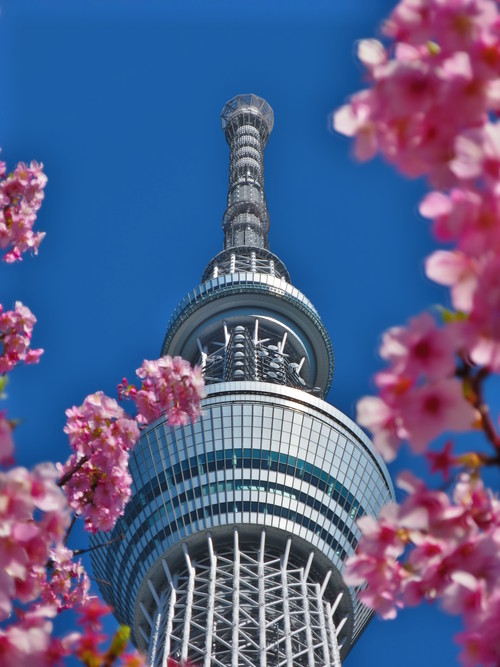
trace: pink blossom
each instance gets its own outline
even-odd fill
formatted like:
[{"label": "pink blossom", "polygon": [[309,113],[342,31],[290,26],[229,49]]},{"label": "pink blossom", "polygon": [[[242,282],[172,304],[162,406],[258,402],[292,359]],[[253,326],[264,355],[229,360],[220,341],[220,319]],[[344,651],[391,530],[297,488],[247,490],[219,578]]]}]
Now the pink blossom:
[{"label": "pink blossom", "polygon": [[444,610],[451,614],[462,614],[466,616],[476,615],[483,610],[487,597],[484,582],[466,572],[459,571],[454,572],[450,575],[451,581],[443,592],[441,598],[441,604]]},{"label": "pink blossom", "polygon": [[138,437],[138,430],[133,420],[127,417],[125,412],[114,399],[109,398],[101,391],[94,394],[87,396],[80,408],[74,407],[65,411],[68,418],[64,431],[69,437],[70,444],[76,454],[89,457],[96,453],[99,449],[99,445],[103,446],[110,442],[113,446],[123,451],[127,451],[133,448]]},{"label": "pink blossom", "polygon": [[500,124],[487,123],[483,128],[467,130],[458,137],[455,142],[455,157],[450,163],[450,169],[460,180],[472,180],[482,177],[491,182],[497,182],[500,175]]},{"label": "pink blossom", "polygon": [[86,603],[89,598],[90,581],[80,561],[75,561],[73,551],[60,544],[53,547],[50,552],[49,563],[49,577],[43,576],[41,583],[41,599],[43,603],[54,606],[59,609],[71,608]]},{"label": "pink blossom", "polygon": [[473,189],[455,188],[448,195],[434,191],[425,197],[420,206],[420,213],[425,217],[432,219],[434,223],[433,229],[437,239],[446,242],[452,241],[456,243],[459,250],[469,257],[479,258],[483,255],[492,252],[500,253],[500,193],[488,190],[481,192]]},{"label": "pink blossom", "polygon": [[[393,618],[401,606],[417,604],[425,599],[441,598],[445,609],[453,613],[462,613],[468,633],[481,627],[488,641],[494,641],[488,625],[492,616],[488,613],[499,593],[500,559],[499,550],[500,538],[498,501],[485,493],[481,483],[474,477],[463,475],[457,488],[455,503],[443,492],[430,490],[410,473],[403,473],[398,480],[398,485],[410,494],[399,506],[392,504],[383,509],[378,519],[364,516],[358,524],[362,534],[356,555],[347,561],[344,578],[349,585],[366,585],[359,598],[386,618]],[[405,552],[405,546],[412,543],[413,548]],[[400,563],[394,560],[399,555]]]},{"label": "pink blossom", "polygon": [[481,196],[473,191],[460,188],[454,188],[447,194],[440,192],[434,191],[425,196],[420,205],[419,210],[421,216],[434,220],[434,231],[437,239],[446,242],[458,239],[462,233],[470,217],[475,214],[481,203]]},{"label": "pink blossom", "polygon": [[[399,3],[385,27],[386,33],[395,39],[392,59],[387,56],[390,51],[374,40],[363,40],[358,46],[358,56],[367,69],[373,88],[357,93],[335,118],[334,126],[337,131],[356,138],[355,155],[361,159],[369,159],[378,151],[406,175],[415,176],[427,174],[432,182],[441,185],[452,184],[462,164],[484,162],[479,156],[469,159],[467,152],[470,145],[454,144],[458,134],[467,137],[468,127],[477,128],[484,124],[489,107],[497,108],[500,103],[500,88],[497,84],[498,68],[491,65],[498,50],[498,35],[494,27],[498,14],[495,4],[489,0],[469,0],[452,5],[438,0],[408,0]],[[494,138],[484,135],[480,141],[490,171],[493,164],[490,158],[495,153]]]},{"label": "pink blossom", "polygon": [[380,352],[381,356],[392,363],[393,372],[415,378],[423,375],[430,379],[449,376],[453,375],[456,367],[455,354],[455,338],[454,333],[450,327],[438,328],[433,318],[429,314],[424,313],[410,320],[408,328],[394,327],[384,334]]},{"label": "pink blossom", "polygon": [[370,105],[372,103],[369,91],[363,91],[351,98],[350,104],[345,105],[334,113],[332,125],[337,132],[349,137],[355,137],[354,153],[356,158],[361,161],[366,161],[374,157],[378,148],[375,126],[370,117],[371,113]]},{"label": "pink blossom", "polygon": [[451,287],[451,294],[453,306],[458,310],[465,312],[470,312],[475,291],[477,287],[477,263],[462,253],[457,251],[442,251],[436,251],[427,258],[425,265],[426,274],[428,278],[440,284]]},{"label": "pink blossom", "polygon": [[500,257],[493,256],[483,263],[480,268],[476,288],[473,295],[473,301],[467,330],[470,337],[468,344],[471,358],[475,363],[489,368],[496,371],[500,371]]},{"label": "pink blossom", "polygon": [[383,552],[388,557],[396,558],[403,553],[407,542],[406,536],[401,534],[399,521],[397,504],[389,503],[383,507],[377,519],[373,517],[366,515],[360,518],[357,522],[357,526],[361,530],[363,537],[363,553],[376,556]]},{"label": "pink blossom", "polygon": [[433,452],[429,451],[425,453],[426,458],[428,459],[431,465],[431,472],[441,472],[445,480],[449,479],[451,467],[458,465],[459,461],[457,457],[452,455],[452,449],[453,445],[451,441],[447,441],[442,450],[438,452]]},{"label": "pink blossom", "polygon": [[447,52],[465,49],[470,50],[494,25],[498,15],[495,3],[490,0],[456,0],[452,2],[439,0],[402,0],[398,4],[385,24],[384,29],[385,34],[397,40],[407,41],[411,43],[424,43],[430,41],[438,42],[441,49]]},{"label": "pink blossom", "polygon": [[0,303],[0,341],[3,347],[0,357],[0,374],[10,372],[16,365],[22,361],[27,364],[37,363],[41,354],[43,353],[43,349],[30,349],[31,336],[36,319],[32,312],[18,300],[15,305],[15,310],[4,311]]},{"label": "pink blossom", "polygon": [[474,667],[479,664],[485,667],[496,667],[500,653],[500,636],[498,632],[498,619],[500,615],[500,592],[499,588],[488,599],[479,613],[468,615],[465,632],[456,635],[456,641],[464,647],[459,659],[465,667]]},{"label": "pink blossom", "polygon": [[[355,138],[357,156],[365,160],[378,152],[406,176],[426,176],[437,190],[423,198],[420,214],[432,220],[435,237],[455,247],[433,253],[425,263],[428,278],[450,288],[453,307],[460,313],[440,329],[429,315],[417,317],[405,327],[396,327],[385,333],[380,351],[389,366],[374,378],[380,396],[363,398],[358,405],[359,422],[372,430],[375,447],[388,459],[394,458],[397,448],[405,439],[416,453],[423,452],[432,440],[447,431],[461,431],[477,427],[479,415],[470,402],[482,402],[482,381],[488,372],[500,372],[500,123],[490,121],[500,111],[500,16],[498,2],[491,0],[400,0],[383,28],[391,44],[367,40],[359,43],[358,56],[366,68],[370,88],[354,95],[335,118],[337,131]],[[362,522],[358,552],[346,565],[346,580],[353,585],[366,585],[359,598],[386,617],[393,617],[401,606],[440,598],[445,610],[463,615],[464,631],[457,639],[463,645],[462,662],[467,666],[497,667],[500,656],[498,621],[500,613],[500,509],[498,499],[485,489],[479,477],[481,462],[497,460],[476,453],[454,456],[449,442],[441,452],[428,454],[432,467],[448,476],[451,465],[465,465],[475,472],[461,475],[450,496],[430,489],[411,475],[401,475],[400,484],[410,495],[398,506],[391,505],[390,514]],[[485,418],[482,422],[489,441],[498,450],[498,438]]]},{"label": "pink blossom", "polygon": [[398,608],[402,608],[403,604],[400,599],[401,586],[406,574],[396,561],[361,555],[349,558],[346,562],[344,573],[344,581],[349,585],[356,585],[366,581],[367,587],[362,589],[358,594],[359,599],[369,607],[377,611],[383,619],[392,619],[396,617]]},{"label": "pink blossom", "polygon": [[358,402],[357,422],[371,430],[375,447],[389,462],[393,459],[401,442],[407,440],[414,452],[422,453],[430,442],[444,431],[464,431],[472,428],[476,414],[473,408],[464,398],[461,383],[453,378],[445,378],[418,385],[409,377],[391,371],[377,374],[376,380],[381,392],[381,397],[365,397]]},{"label": "pink blossom", "polygon": [[[434,107],[440,84],[428,59],[419,49],[407,46],[403,49],[399,48],[396,52],[396,58],[392,60],[383,68],[377,68],[377,116],[383,117],[385,122],[391,122],[412,116],[416,109],[423,114],[427,113]],[[385,103],[391,103],[386,110],[382,108]]]},{"label": "pink blossom", "polygon": [[380,41],[373,39],[366,39],[360,41],[357,46],[357,54],[359,59],[368,69],[372,69],[387,62],[387,55],[384,46]]},{"label": "pink blossom", "polygon": [[20,260],[22,253],[30,249],[36,254],[39,246],[46,233],[33,232],[33,226],[36,220],[36,216],[44,196],[43,191],[48,180],[43,172],[43,165],[33,161],[29,166],[23,163],[19,163],[11,174],[5,179],[5,166],[2,162],[2,169],[0,187],[0,248],[9,250],[3,256],[4,261],[11,262]]},{"label": "pink blossom", "polygon": [[380,613],[383,618],[394,618],[397,613],[397,608],[401,606],[398,600],[402,583],[407,575],[394,558],[403,553],[406,541],[397,523],[397,508],[393,505],[387,505],[382,510],[378,522],[372,517],[365,516],[358,520],[358,526],[362,532],[359,553],[347,559],[343,575],[344,581],[349,585],[369,584],[359,594],[360,599],[366,604]]},{"label": "pink blossom", "polygon": [[369,396],[359,400],[357,404],[357,421],[360,425],[369,429],[373,435],[373,442],[376,448],[386,461],[391,461],[395,458],[398,448],[401,443],[401,439],[398,435],[397,419],[392,408],[381,398]]},{"label": "pink blossom", "polygon": [[138,389],[124,378],[123,383],[118,386],[120,398],[126,397],[132,399],[136,405],[138,413],[136,419],[139,424],[148,424],[165,414],[169,422],[173,426],[194,421],[198,418],[201,412],[200,400],[204,395],[204,382],[199,367],[192,368],[189,363],[180,357],[172,358],[168,356],[153,361],[145,360],[137,372],[138,377],[142,380],[142,386]]},{"label": "pink blossom", "polygon": [[462,472],[453,491],[453,500],[456,505],[464,508],[467,512],[471,525],[475,526],[484,531],[495,530],[500,524],[500,503],[498,499],[492,495],[491,491],[485,488],[482,479]]},{"label": "pink blossom", "polygon": [[414,389],[406,393],[400,404],[400,412],[406,436],[415,452],[423,452],[429,443],[442,432],[450,431],[459,432],[471,429],[475,418],[475,412],[471,405],[464,398],[461,383],[454,379],[444,379]]},{"label": "pink blossom", "polygon": [[399,506],[398,515],[399,525],[411,532],[412,539],[418,545],[422,543],[419,537],[419,532],[426,537],[430,534],[433,539],[442,539],[447,540],[452,537],[461,539],[468,529],[464,509],[453,504],[446,493],[427,488],[424,482],[415,477],[412,473],[405,471],[399,475],[397,482],[399,487],[408,494],[403,503]]},{"label": "pink blossom", "polygon": [[0,620],[6,618],[12,611],[12,601],[16,597],[27,604],[38,597],[45,573],[45,567],[53,544],[60,542],[69,523],[69,516],[64,496],[56,483],[56,468],[51,464],[44,464],[34,468],[32,472],[22,468],[15,468],[0,474],[0,573]]},{"label": "pink blossom", "polygon": [[19,621],[11,623],[5,628],[0,628],[0,662],[3,667],[31,667],[35,661],[38,667],[49,667],[54,663],[48,656],[51,643],[52,622],[37,610],[23,614]]},{"label": "pink blossom", "polygon": [[110,530],[124,510],[125,505],[130,496],[131,477],[128,471],[129,452],[134,446],[140,434],[136,422],[128,417],[115,400],[108,397],[100,391],[87,397],[80,408],[73,407],[66,412],[68,420],[64,430],[68,435],[74,453],[60,469],[61,475],[60,483],[64,488],[70,504],[76,514],[84,518],[86,529],[94,533],[98,530]]}]

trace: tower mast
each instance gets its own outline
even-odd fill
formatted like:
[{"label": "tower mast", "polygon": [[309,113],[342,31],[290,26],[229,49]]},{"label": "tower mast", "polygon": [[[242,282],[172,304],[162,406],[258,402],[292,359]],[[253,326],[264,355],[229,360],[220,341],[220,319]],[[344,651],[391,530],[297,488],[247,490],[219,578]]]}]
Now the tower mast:
[{"label": "tower mast", "polygon": [[223,107],[222,124],[230,149],[228,205],[223,219],[224,249],[209,262],[200,284],[179,303],[168,324],[161,354],[180,355],[203,368],[207,389],[202,418],[196,424],[170,428],[163,418],[145,428],[131,458],[132,498],[112,534],[94,536],[91,541],[104,547],[92,552],[94,572],[105,583],[100,590],[120,621],[131,626],[134,643],[147,652],[152,667],[165,667],[168,657],[206,667],[338,667],[372,616],[341,579],[345,559],[355,551],[359,534],[355,519],[365,514],[374,515],[395,495],[386,467],[363,432],[349,418],[323,400],[332,382],[334,363],[331,340],[314,306],[292,283],[284,263],[268,249],[269,218],[264,191],[264,150],[273,126],[273,111],[266,101],[254,95],[238,95]]}]

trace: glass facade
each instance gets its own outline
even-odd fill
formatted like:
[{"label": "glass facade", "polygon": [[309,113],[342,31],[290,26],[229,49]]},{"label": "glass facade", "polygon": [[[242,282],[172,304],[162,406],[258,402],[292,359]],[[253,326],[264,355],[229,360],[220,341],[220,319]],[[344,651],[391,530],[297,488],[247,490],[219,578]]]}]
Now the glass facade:
[{"label": "glass facade", "polygon": [[[225,526],[270,528],[294,536],[323,554],[341,575],[344,559],[355,551],[359,534],[355,521],[362,514],[376,515],[394,492],[384,465],[361,430],[344,415],[322,400],[291,388],[255,382],[238,382],[209,387],[201,420],[192,426],[170,428],[162,419],[145,430],[131,460],[131,470],[134,480],[132,500],[112,533],[99,539],[115,541],[107,549],[94,552],[94,567],[97,576],[112,585],[101,588],[105,598],[115,609],[120,621],[145,630],[147,624],[137,601],[141,596],[141,585],[147,597],[152,596],[146,583],[148,571],[175,545],[191,536]],[[370,616],[368,612],[351,595],[353,639],[357,636]]]}]

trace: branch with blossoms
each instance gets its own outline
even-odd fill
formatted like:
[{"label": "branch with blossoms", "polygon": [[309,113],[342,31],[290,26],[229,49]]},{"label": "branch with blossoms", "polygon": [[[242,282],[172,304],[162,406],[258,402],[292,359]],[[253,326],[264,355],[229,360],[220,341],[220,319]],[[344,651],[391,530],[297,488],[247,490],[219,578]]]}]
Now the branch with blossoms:
[{"label": "branch with blossoms", "polygon": [[[433,472],[441,472],[446,479],[455,470],[450,494],[428,488],[408,472],[400,476],[397,484],[409,495],[402,503],[386,505],[377,520],[365,516],[357,522],[362,533],[357,554],[346,562],[345,579],[351,585],[366,585],[359,597],[385,618],[395,618],[398,608],[437,598],[445,611],[462,615],[464,631],[455,638],[463,648],[460,658],[465,667],[500,665],[500,638],[497,627],[500,610],[500,500],[481,480],[485,467],[500,465],[500,436],[484,396],[487,381],[500,373],[500,124],[497,119],[500,108],[500,4],[493,0],[400,0],[382,27],[385,43],[372,39],[358,43],[358,57],[365,68],[368,85],[332,116],[335,130],[354,139],[354,156],[363,161],[379,154],[406,176],[426,177],[432,188],[420,204],[420,215],[431,220],[435,238],[448,246],[435,251],[425,262],[426,277],[449,288],[452,310],[443,309],[439,322],[427,312],[411,319],[407,326],[392,328],[383,335],[380,353],[388,366],[374,377],[378,395],[358,402],[358,422],[372,431],[374,444],[387,461],[392,461],[405,441],[416,454],[426,454]],[[446,432],[482,431],[485,445],[480,451],[455,452],[452,440],[439,453],[430,449],[431,442]]]},{"label": "branch with blossoms", "polygon": [[[82,405],[68,410],[65,428],[73,453],[65,464],[40,463],[30,471],[19,466],[0,472],[0,663],[6,667],[27,667],[35,660],[43,667],[62,663],[65,657],[76,656],[86,667],[145,667],[144,658],[137,653],[126,653],[130,630],[122,625],[108,642],[103,632],[101,618],[112,610],[89,595],[90,582],[82,563],[74,558],[87,549],[71,550],[66,545],[76,517],[84,519],[85,529],[91,532],[111,530],[121,515],[130,496],[131,477],[128,471],[129,456],[138,439],[141,427],[164,415],[172,426],[198,419],[205,386],[200,371],[179,358],[163,357],[155,361],[145,361],[137,373],[142,383],[139,388],[127,383],[119,386],[120,398],[130,398],[136,404],[136,415],[132,418],[111,398],[100,392],[86,397]],[[34,162],[28,167],[22,163],[6,178],[4,164],[0,162],[0,248],[6,249],[3,259],[8,262],[20,260],[22,253],[31,250],[36,253],[44,234],[32,230],[42,199],[46,179],[41,166]],[[0,398],[4,398],[8,375],[19,363],[32,364],[38,362],[43,350],[30,348],[35,318],[26,306],[17,301],[14,310],[4,310],[0,304]],[[0,415],[0,464],[9,467],[14,461],[14,422],[2,411]],[[80,630],[59,638],[53,636],[53,617],[68,608],[76,611]],[[172,660],[169,665],[175,667],[179,664]]]},{"label": "branch with blossoms", "polygon": [[0,249],[6,249],[2,259],[7,262],[21,261],[23,252],[30,250],[36,254],[39,246],[45,236],[44,232],[33,232],[33,226],[44,196],[43,192],[48,178],[43,172],[43,165],[32,161],[29,166],[22,162],[17,165],[13,172],[6,176],[6,164],[0,161]]}]

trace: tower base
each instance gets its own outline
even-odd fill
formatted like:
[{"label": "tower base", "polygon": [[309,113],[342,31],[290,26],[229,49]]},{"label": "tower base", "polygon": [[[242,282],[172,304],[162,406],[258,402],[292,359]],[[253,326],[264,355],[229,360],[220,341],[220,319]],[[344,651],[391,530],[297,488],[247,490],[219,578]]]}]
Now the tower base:
[{"label": "tower base", "polygon": [[162,667],[170,656],[177,660],[188,660],[201,667],[279,667],[340,667],[341,663],[337,636],[342,627],[335,628],[333,618],[342,592],[333,606],[324,596],[328,577],[322,582],[315,581],[311,575],[312,553],[307,561],[300,564],[292,562],[290,538],[282,551],[266,546],[265,532],[261,533],[260,546],[240,546],[239,532],[234,530],[234,546],[215,547],[209,534],[206,550],[190,553],[184,544],[185,565],[172,575],[163,561],[168,583],[167,589],[162,591],[154,618],[149,650],[149,664],[153,667]]}]

